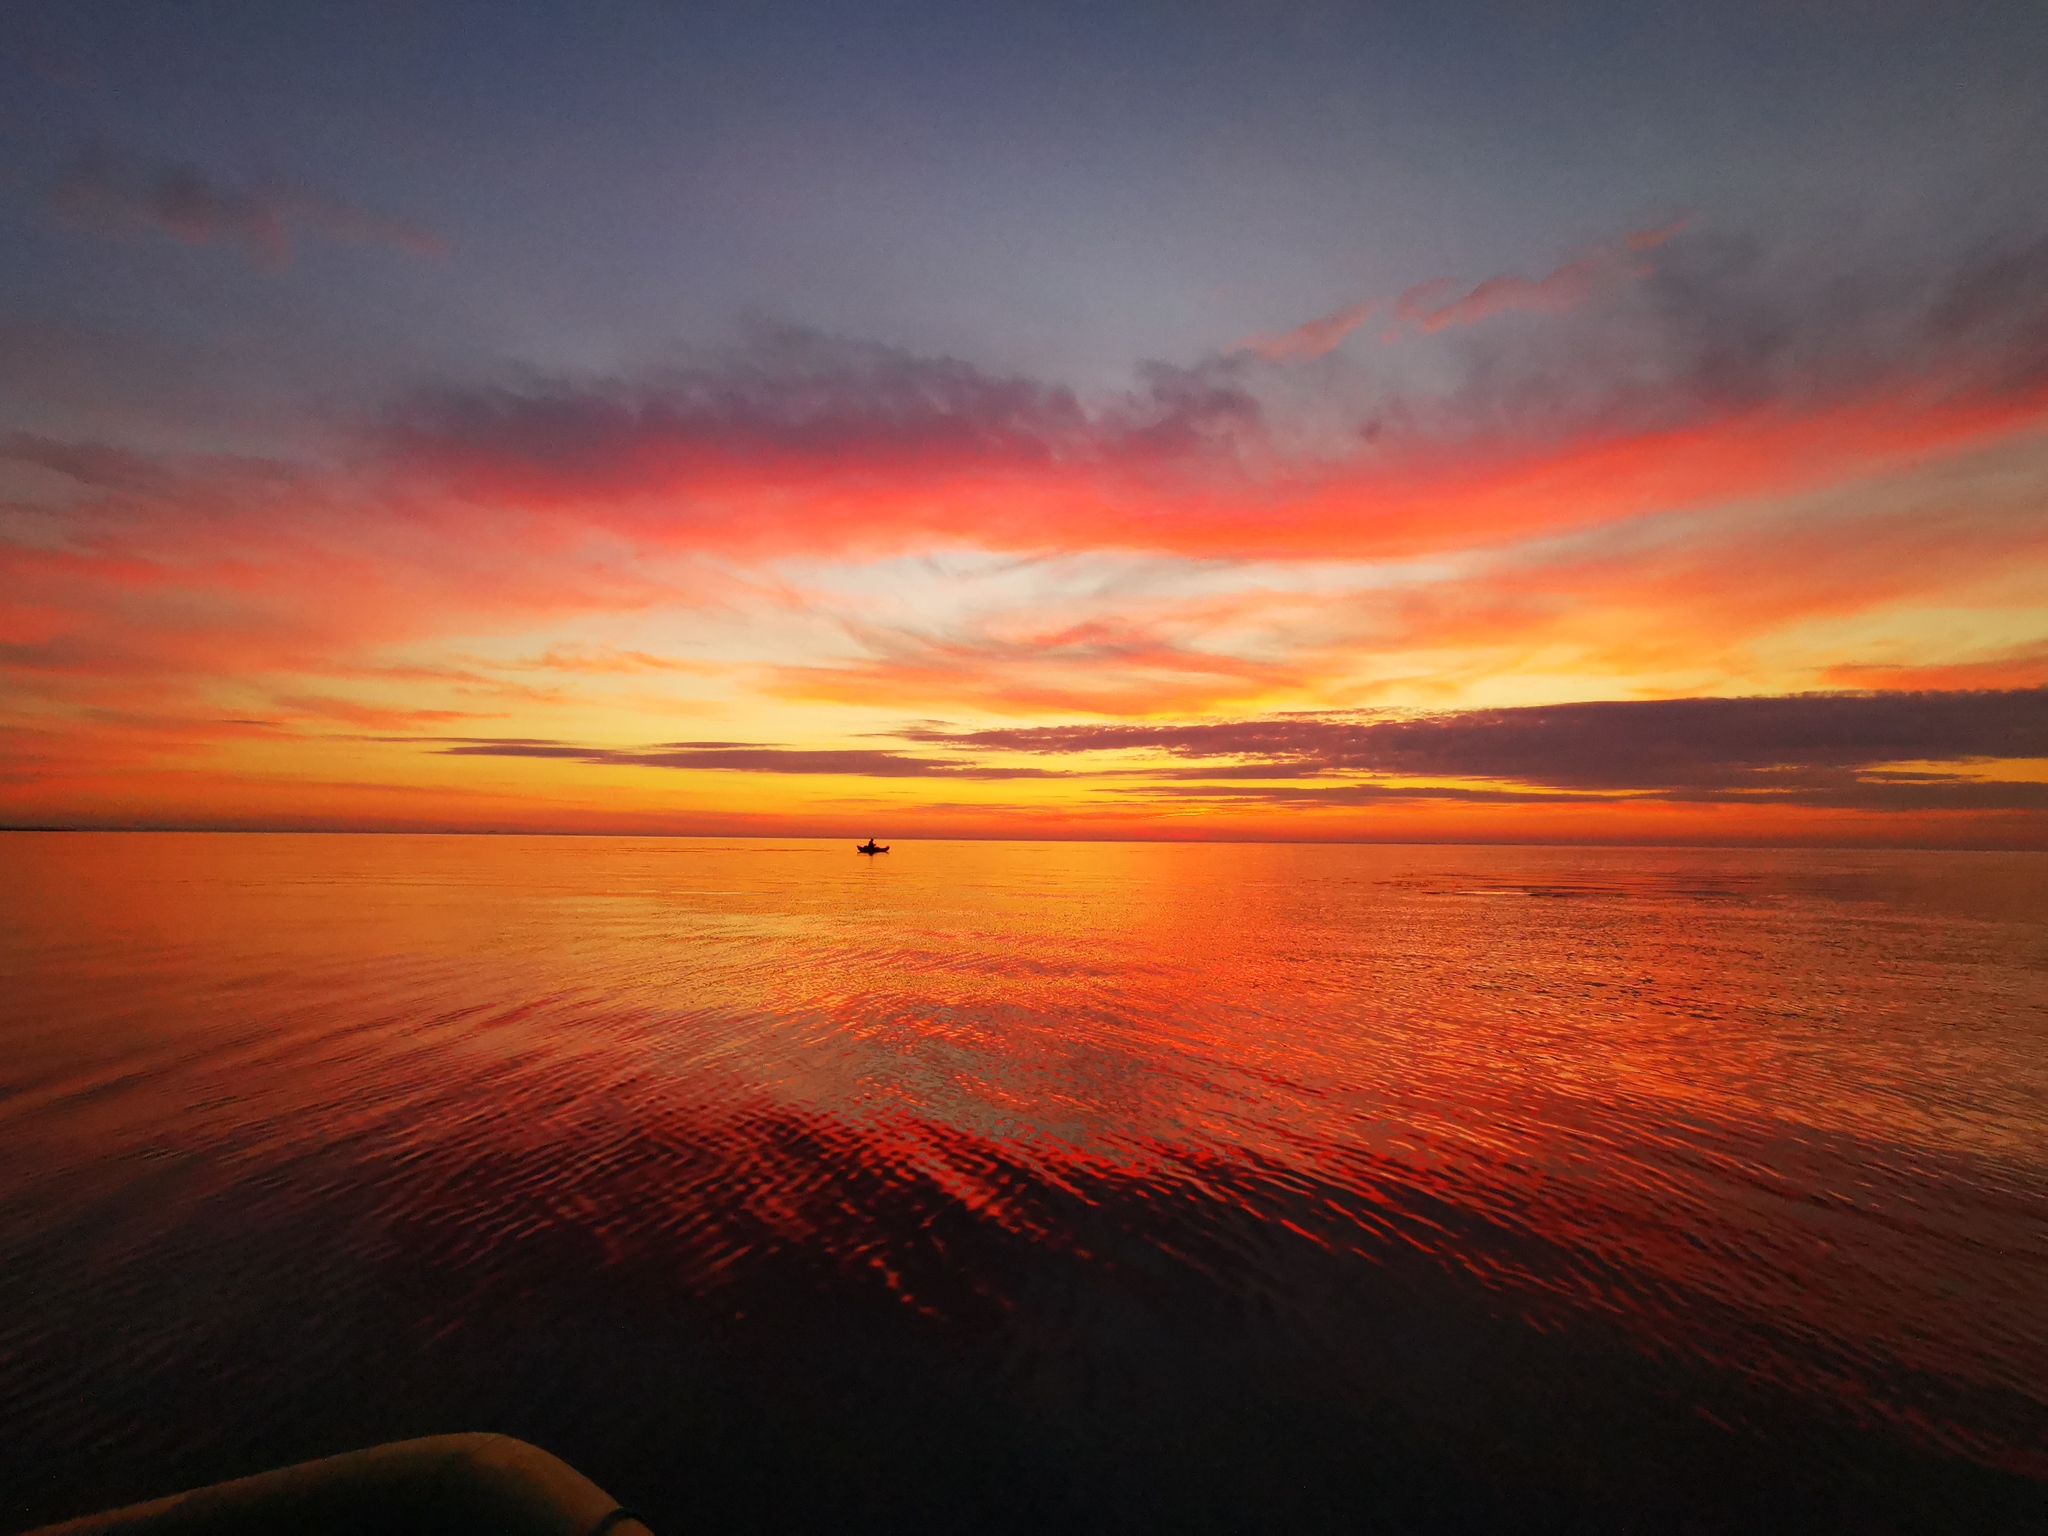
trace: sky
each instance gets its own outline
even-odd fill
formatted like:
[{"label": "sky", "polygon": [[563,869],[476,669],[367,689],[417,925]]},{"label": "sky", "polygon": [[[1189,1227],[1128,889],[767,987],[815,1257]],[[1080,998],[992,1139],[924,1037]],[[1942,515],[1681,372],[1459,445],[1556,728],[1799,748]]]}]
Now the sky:
[{"label": "sky", "polygon": [[0,825],[816,834],[2048,846],[2048,92],[2048,9],[1914,0],[1502,5],[1266,0],[1072,4],[20,3],[0,1]]}]

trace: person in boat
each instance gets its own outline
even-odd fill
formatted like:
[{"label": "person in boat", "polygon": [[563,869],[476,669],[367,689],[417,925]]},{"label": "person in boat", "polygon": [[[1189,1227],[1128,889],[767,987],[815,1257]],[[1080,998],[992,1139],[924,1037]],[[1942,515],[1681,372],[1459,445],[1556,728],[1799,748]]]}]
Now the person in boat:
[{"label": "person in boat", "polygon": [[890,848],[886,845],[880,845],[871,837],[865,844],[857,845],[857,852],[864,854],[871,855],[888,852]]}]

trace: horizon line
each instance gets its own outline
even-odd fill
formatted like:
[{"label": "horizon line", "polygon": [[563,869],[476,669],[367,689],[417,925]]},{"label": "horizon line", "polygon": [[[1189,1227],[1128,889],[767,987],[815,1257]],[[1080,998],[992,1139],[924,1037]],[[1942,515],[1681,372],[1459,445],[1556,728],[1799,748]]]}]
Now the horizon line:
[{"label": "horizon line", "polygon": [[[994,843],[1091,843],[1133,845],[1524,848],[1760,851],[2048,854],[2048,847],[1989,843],[1648,840],[1620,838],[1603,840],[1432,838],[1339,838],[1208,836],[1121,836],[1059,835],[1009,836],[966,834],[931,837],[891,833],[892,841],[915,843],[985,842]],[[0,834],[123,835],[167,835],[521,837],[838,842],[851,833],[796,833],[433,827],[405,828],[139,825],[125,826],[0,824]]]}]

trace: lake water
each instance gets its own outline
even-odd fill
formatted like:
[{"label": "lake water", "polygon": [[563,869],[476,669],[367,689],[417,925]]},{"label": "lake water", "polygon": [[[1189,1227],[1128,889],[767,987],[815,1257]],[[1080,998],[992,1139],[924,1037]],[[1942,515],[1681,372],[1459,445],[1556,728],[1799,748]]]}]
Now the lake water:
[{"label": "lake water", "polygon": [[867,860],[844,841],[7,833],[0,844],[0,1524],[9,1529],[391,1437],[486,1427],[545,1444],[647,1515],[657,1530],[2048,1530],[2048,859],[2037,855],[1416,847],[907,843]]}]

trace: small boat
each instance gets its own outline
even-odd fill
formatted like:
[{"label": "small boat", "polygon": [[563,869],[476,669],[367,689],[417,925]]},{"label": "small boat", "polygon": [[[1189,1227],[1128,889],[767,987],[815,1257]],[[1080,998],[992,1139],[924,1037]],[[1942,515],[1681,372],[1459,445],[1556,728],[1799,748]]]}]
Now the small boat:
[{"label": "small boat", "polygon": [[888,845],[878,845],[871,837],[865,844],[857,845],[857,852],[866,855],[872,855],[890,852]]}]

